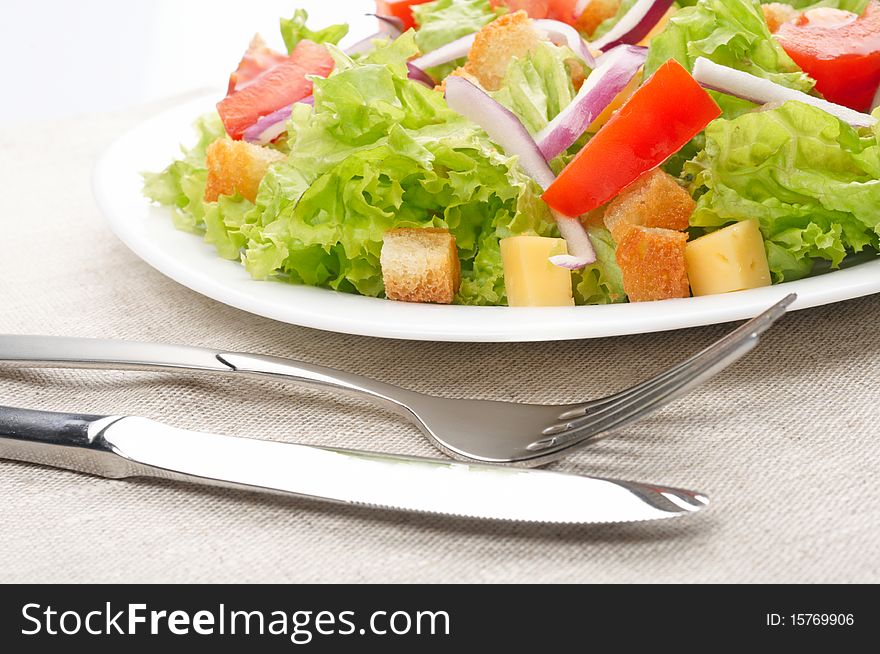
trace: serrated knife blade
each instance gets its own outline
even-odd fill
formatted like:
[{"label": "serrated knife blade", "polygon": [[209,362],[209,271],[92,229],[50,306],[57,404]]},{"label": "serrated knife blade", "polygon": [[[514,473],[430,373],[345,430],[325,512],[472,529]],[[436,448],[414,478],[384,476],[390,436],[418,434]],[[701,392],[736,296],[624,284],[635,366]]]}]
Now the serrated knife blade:
[{"label": "serrated knife blade", "polygon": [[641,483],[536,470],[481,465],[444,460],[384,454],[218,435],[180,429],[144,418],[51,413],[0,406],[0,458],[25,461],[114,478],[153,477],[292,495],[353,505],[481,519],[572,524],[626,522],[669,518],[693,513],[708,505],[708,498],[696,492]]}]

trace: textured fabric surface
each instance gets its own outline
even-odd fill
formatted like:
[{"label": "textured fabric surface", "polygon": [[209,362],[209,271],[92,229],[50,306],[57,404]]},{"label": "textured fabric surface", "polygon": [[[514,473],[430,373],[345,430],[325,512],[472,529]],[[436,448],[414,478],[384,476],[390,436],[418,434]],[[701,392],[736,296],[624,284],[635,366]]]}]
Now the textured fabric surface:
[{"label": "textured fabric surface", "polygon": [[[880,581],[880,485],[876,484],[880,406],[880,300],[871,297],[790,315],[766,336],[760,350],[700,389],[639,424],[604,439],[554,469],[641,480],[702,490],[712,498],[712,507],[696,516],[656,523],[568,528],[496,524],[401,515],[153,481],[112,481],[20,463],[0,462],[2,508],[0,582],[297,582],[334,581],[413,582],[831,582]],[[320,332],[270,321],[218,304],[168,280],[135,257],[109,232],[92,199],[90,176],[95,159],[109,141],[162,107],[153,106],[124,114],[77,119],[38,128],[0,131],[3,255],[0,259],[0,333],[51,334],[177,342],[297,357],[439,395],[539,402],[574,402],[629,385],[706,346],[731,328],[718,326],[660,334],[575,342],[536,344],[453,344],[386,341]],[[248,436],[431,456],[435,453],[412,425],[363,403],[273,383],[168,374],[0,369],[0,403],[34,408],[145,415],[181,427]],[[34,133],[52,147],[34,147]]]}]

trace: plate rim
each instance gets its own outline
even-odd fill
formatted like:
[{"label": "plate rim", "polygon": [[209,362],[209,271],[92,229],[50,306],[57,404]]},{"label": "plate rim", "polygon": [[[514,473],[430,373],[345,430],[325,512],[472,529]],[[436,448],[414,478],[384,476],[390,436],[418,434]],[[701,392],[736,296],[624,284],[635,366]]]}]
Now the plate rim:
[{"label": "plate rim", "polygon": [[[652,302],[570,307],[517,308],[408,304],[301,285],[251,279],[239,262],[222,259],[200,236],[174,228],[167,208],[152,204],[142,193],[141,167],[136,146],[154,145],[158,151],[168,149],[166,161],[170,161],[187,139],[192,122],[214,104],[217,94],[205,94],[172,106],[129,129],[104,150],[93,169],[92,186],[96,202],[114,234],[143,261],[167,277],[214,301],[280,322],[332,332],[389,339],[443,342],[531,342],[575,340],[653,333],[725,323],[754,317],[791,292],[799,296],[789,310],[800,310],[880,293],[880,259],[797,281],[761,288],[719,295]],[[194,261],[172,257],[162,244],[144,237],[148,223],[197,257]],[[137,179],[138,215],[131,215],[135,200],[128,192],[134,187],[133,176]],[[157,224],[156,211],[164,215],[164,226]],[[215,263],[210,265],[204,255],[207,247]],[[160,134],[170,124],[173,137]],[[173,232],[192,240],[187,245]],[[208,269],[198,268],[202,261]]]}]

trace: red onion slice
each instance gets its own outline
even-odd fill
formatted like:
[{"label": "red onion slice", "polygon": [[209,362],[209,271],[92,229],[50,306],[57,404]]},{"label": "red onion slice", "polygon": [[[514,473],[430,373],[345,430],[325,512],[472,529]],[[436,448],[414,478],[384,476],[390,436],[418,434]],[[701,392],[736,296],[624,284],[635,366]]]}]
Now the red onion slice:
[{"label": "red onion slice", "polygon": [[551,41],[557,45],[567,45],[573,52],[581,57],[591,69],[595,68],[595,60],[587,44],[575,28],[567,24],[560,21],[548,19],[539,19],[533,21],[534,28],[544,32],[549,36]]},{"label": "red onion slice", "polygon": [[[286,132],[286,124],[292,114],[293,105],[289,105],[260,118],[255,124],[245,130],[243,137],[246,141],[257,144],[265,145],[273,141]],[[314,105],[314,96],[308,96],[297,103]]]},{"label": "red onion slice", "polygon": [[244,131],[243,138],[249,142],[264,145],[269,143],[286,131],[286,121],[291,117],[293,105],[289,105],[262,117],[255,123]]},{"label": "red onion slice", "polygon": [[832,103],[780,85],[768,80],[726,66],[720,65],[700,56],[694,64],[693,77],[705,88],[724,93],[760,104],[775,102],[797,101],[817,107],[855,127],[872,127],[877,123],[877,119],[867,114],[856,111],[844,106]]},{"label": "red onion slice", "polygon": [[419,82],[430,88],[434,88],[436,85],[436,81],[423,70],[414,65],[411,63],[407,63],[408,73],[408,78],[414,81]]},{"label": "red onion slice", "polygon": [[394,37],[400,36],[405,30],[405,25],[402,20],[394,16],[371,13],[365,15],[376,17],[375,18],[380,21],[383,33]]},{"label": "red onion slice", "polygon": [[[446,99],[450,108],[479,125],[508,156],[517,156],[524,171],[545,191],[555,180],[555,176],[540,151],[537,145],[520,120],[510,111],[492,98],[484,91],[463,77],[451,76],[446,79]],[[569,217],[553,212],[554,217],[568,246],[570,259],[566,259],[567,267],[575,264],[579,269],[596,261],[596,255],[588,236],[579,219]]]},{"label": "red onion slice", "polygon": [[400,36],[404,30],[404,25],[402,21],[396,17],[377,14],[366,14],[376,17],[380,22],[380,31],[367,37],[347,48],[344,52],[348,55],[362,54],[371,51],[374,47],[374,41],[378,39],[389,38],[393,40]]},{"label": "red onion slice", "polygon": [[468,55],[476,37],[476,32],[475,33],[462,37],[431,52],[410,61],[410,63],[420,69],[424,70],[454,61]]},{"label": "red onion slice", "polygon": [[674,0],[638,0],[632,7],[608,33],[591,43],[592,48],[606,51],[615,46],[623,43],[636,44],[647,36],[673,4]]},{"label": "red onion slice", "polygon": [[559,155],[573,145],[594,121],[629,84],[644,64],[647,54],[647,48],[628,45],[620,45],[598,59],[598,65],[589,76],[571,103],[534,137],[542,153],[548,161]]},{"label": "red onion slice", "polygon": [[596,262],[597,258],[594,248],[587,232],[579,218],[566,216],[555,211],[551,210],[561,235],[566,242],[569,254],[550,257],[549,261],[554,265],[571,270],[579,270]]}]

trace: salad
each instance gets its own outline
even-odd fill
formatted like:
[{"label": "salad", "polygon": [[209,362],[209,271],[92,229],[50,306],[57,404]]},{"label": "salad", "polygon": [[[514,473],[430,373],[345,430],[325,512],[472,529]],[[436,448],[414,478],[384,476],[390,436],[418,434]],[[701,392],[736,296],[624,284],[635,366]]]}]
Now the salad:
[{"label": "salad", "polygon": [[386,0],[375,3],[378,33],[345,48],[338,45],[348,33],[347,24],[314,27],[302,9],[280,23],[285,52],[254,36],[215,111],[196,120],[199,141],[161,172],[144,174],[144,192],[152,201],[169,206],[176,227],[201,235],[223,257],[241,263],[254,278],[315,286],[398,301],[475,305],[554,306],[650,301],[731,292],[800,279],[880,251],[880,130],[874,110],[880,102],[880,0],[833,0],[762,3],[755,0]]}]

